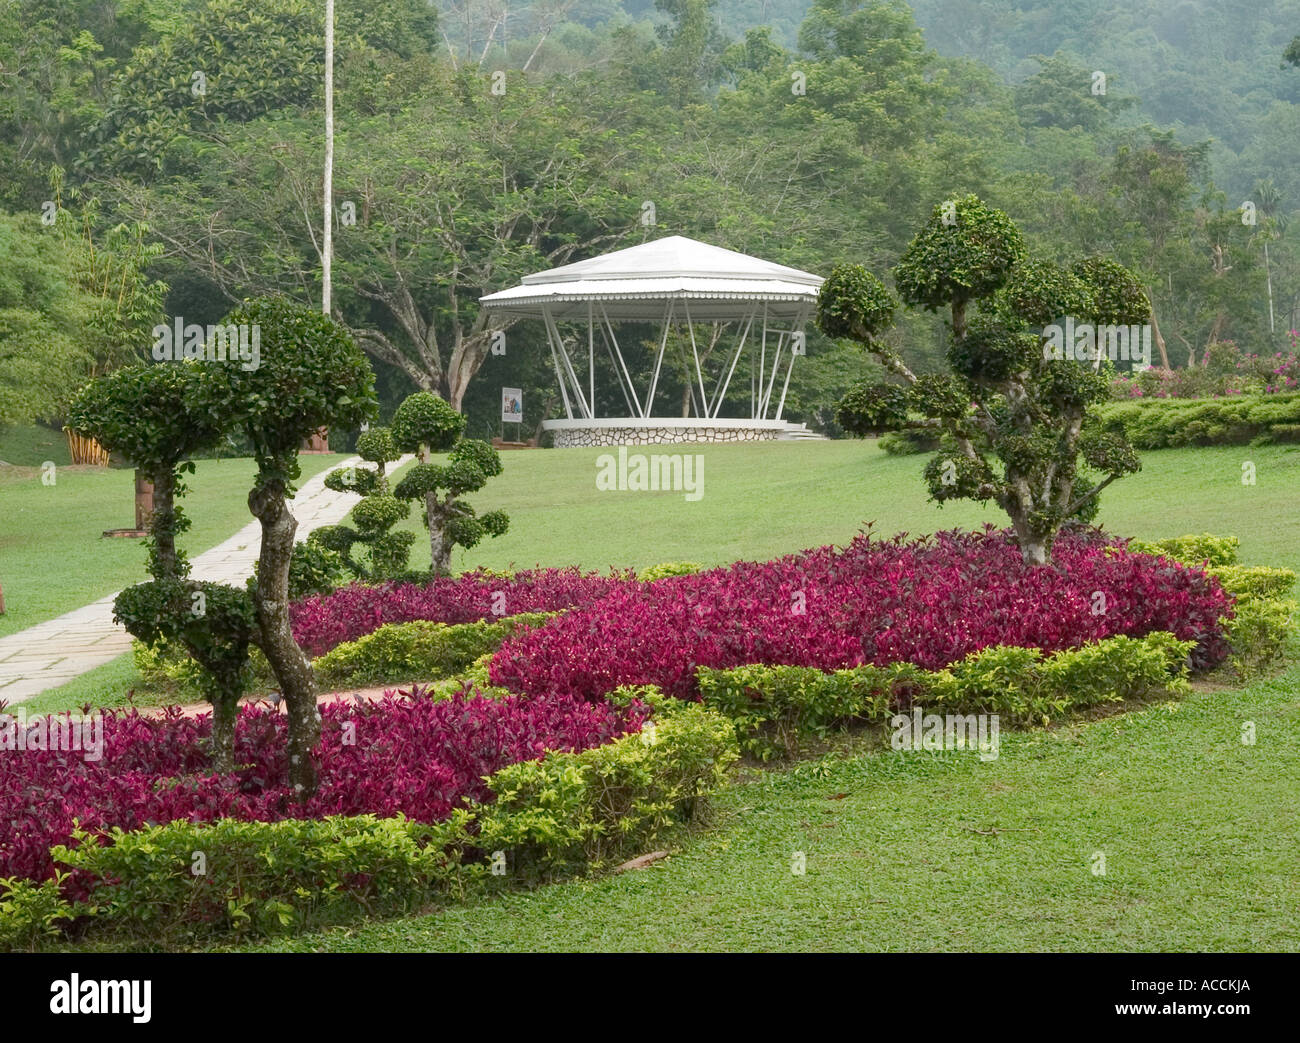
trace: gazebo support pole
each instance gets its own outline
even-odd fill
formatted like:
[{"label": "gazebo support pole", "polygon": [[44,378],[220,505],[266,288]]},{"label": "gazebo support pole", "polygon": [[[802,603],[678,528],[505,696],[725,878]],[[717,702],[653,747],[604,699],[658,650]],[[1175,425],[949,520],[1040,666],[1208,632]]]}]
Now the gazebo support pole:
[{"label": "gazebo support pole", "polygon": [[594,420],[595,393],[594,358],[594,338],[592,304],[588,301],[588,338],[589,360],[589,395],[588,400],[592,417]]},{"label": "gazebo support pole", "polygon": [[781,421],[784,404],[786,398],[795,360],[795,355],[792,347],[792,352],[783,387],[782,394],[780,398],[774,419]]},{"label": "gazebo support pole", "polygon": [[675,300],[670,297],[665,312],[663,334],[648,392],[646,403],[647,410],[653,409],[652,407],[662,363],[666,348],[666,344],[674,313]]},{"label": "gazebo support pole", "polygon": [[546,320],[555,339],[555,343],[573,388],[574,394],[584,418],[591,419],[591,411],[584,398],[580,382],[573,367],[566,348],[559,333],[558,328],[548,309],[545,313]]},{"label": "gazebo support pole", "polygon": [[637,411],[633,406],[632,400],[628,392],[628,388],[621,373],[608,337],[602,326],[602,342],[606,348],[609,359],[625,401],[629,416],[634,415]]},{"label": "gazebo support pole", "polygon": [[[767,383],[765,392],[760,383],[761,403],[760,419],[766,420],[774,387],[781,354],[784,346],[785,333],[780,331],[774,351],[773,364],[770,377],[766,377]],[[760,382],[764,379],[765,374],[760,373]]]},{"label": "gazebo support pole", "polygon": [[707,393],[705,389],[692,319],[689,310],[689,302],[683,298],[683,302],[688,327],[699,388],[700,400],[700,414],[704,419],[708,417]]},{"label": "gazebo support pole", "polygon": [[608,332],[609,340],[617,357],[640,416],[645,419],[646,412],[641,406],[640,401],[636,394],[635,388],[625,363],[613,329],[603,305],[601,310],[604,327]]},{"label": "gazebo support pole", "polygon": [[547,332],[548,342],[551,348],[554,367],[564,403],[567,419],[574,419],[564,377],[561,370],[553,326],[550,320],[549,311],[543,309],[544,324]]},{"label": "gazebo support pole", "polygon": [[753,397],[751,418],[756,420],[760,418],[763,390],[762,386],[763,376],[766,371],[766,344],[768,332],[768,323],[767,308],[765,302],[763,313],[763,329],[760,354],[758,362],[756,388],[757,394]]},{"label": "gazebo support pole", "polygon": [[755,312],[751,311],[744,329],[739,339],[737,349],[729,370],[726,374],[724,382],[721,374],[719,379],[721,383],[720,388],[715,387],[715,394],[711,409],[710,417],[716,418],[720,412],[721,406],[736,366],[743,352],[744,346],[754,321]]}]

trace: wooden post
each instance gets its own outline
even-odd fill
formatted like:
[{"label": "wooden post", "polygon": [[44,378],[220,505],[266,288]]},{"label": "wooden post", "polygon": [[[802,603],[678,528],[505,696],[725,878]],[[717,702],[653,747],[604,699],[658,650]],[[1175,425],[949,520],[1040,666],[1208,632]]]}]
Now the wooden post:
[{"label": "wooden post", "polygon": [[154,486],[152,482],[148,481],[140,470],[135,471],[135,526],[137,530],[146,531],[149,527],[154,508]]}]

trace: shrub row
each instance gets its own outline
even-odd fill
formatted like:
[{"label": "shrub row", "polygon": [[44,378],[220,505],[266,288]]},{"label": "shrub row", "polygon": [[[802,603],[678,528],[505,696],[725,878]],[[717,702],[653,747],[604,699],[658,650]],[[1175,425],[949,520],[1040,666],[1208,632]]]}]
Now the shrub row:
[{"label": "shrub row", "polygon": [[0,949],[33,948],[62,938],[141,940],[158,947],[261,936],[343,922],[365,915],[401,914],[496,884],[531,882],[643,851],[666,827],[698,817],[708,794],[722,782],[737,753],[733,727],[727,719],[700,706],[667,699],[648,689],[619,693],[625,709],[654,705],[654,719],[641,730],[588,750],[555,751],[499,769],[484,780],[484,792],[436,823],[423,823],[400,816],[331,816],[319,820],[171,822],[130,831],[78,832],[71,844],[54,849],[61,875],[38,883],[17,879],[0,881]]},{"label": "shrub row", "polygon": [[1248,396],[1219,399],[1145,399],[1106,403],[1097,409],[1102,422],[1121,426],[1133,447],[1145,450],[1189,446],[1235,445],[1300,442],[1300,393]]},{"label": "shrub row", "polygon": [[1159,631],[1138,639],[1121,636],[1046,656],[1035,648],[1001,647],[983,649],[941,671],[928,671],[911,664],[868,665],[828,672],[805,667],[749,665],[728,669],[700,668],[697,679],[704,703],[735,720],[741,749],[760,759],[792,755],[802,740],[854,722],[879,724],[893,715],[920,706],[947,713],[996,714],[1009,724],[1038,724],[1105,703],[1140,698],[1156,693],[1178,694],[1186,688],[1187,658],[1193,644]]},{"label": "shrub row", "polygon": [[507,636],[524,627],[541,625],[552,613],[523,613],[493,622],[483,621],[459,624],[447,624],[424,620],[385,625],[359,639],[336,646],[313,663],[319,683],[329,685],[355,685],[447,679],[465,671],[479,658],[498,649]]}]

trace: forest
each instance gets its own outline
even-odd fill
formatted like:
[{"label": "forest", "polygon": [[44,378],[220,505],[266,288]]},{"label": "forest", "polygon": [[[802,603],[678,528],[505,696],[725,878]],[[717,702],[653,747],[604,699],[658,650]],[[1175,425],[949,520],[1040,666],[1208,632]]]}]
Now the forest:
[{"label": "forest", "polygon": [[[1174,370],[1204,365],[1218,343],[1263,356],[1286,349],[1300,309],[1300,254],[1292,221],[1300,204],[1300,0],[914,0],[626,0],[442,0],[338,0],[336,14],[333,313],[373,360],[385,416],[412,390],[434,390],[467,415],[471,434],[496,434],[501,386],[523,388],[525,431],[556,412],[559,397],[541,329],[509,327],[501,354],[477,298],[514,284],[524,274],[669,234],[681,234],[822,274],[844,261],[884,271],[937,201],[973,193],[1011,215],[1035,253],[1058,262],[1107,253],[1139,274],[1152,301],[1153,364]],[[321,266],[323,4],[297,0],[0,0],[0,417],[0,426],[61,418],[69,393],[90,377],[146,357],[158,322],[215,323],[239,301],[273,292],[318,302]],[[835,436],[832,404],[871,367],[858,349],[810,331],[807,356],[791,384],[785,416]],[[919,373],[941,365],[942,319],[909,312],[889,334],[896,348]],[[662,385],[689,407],[685,354]]]}]

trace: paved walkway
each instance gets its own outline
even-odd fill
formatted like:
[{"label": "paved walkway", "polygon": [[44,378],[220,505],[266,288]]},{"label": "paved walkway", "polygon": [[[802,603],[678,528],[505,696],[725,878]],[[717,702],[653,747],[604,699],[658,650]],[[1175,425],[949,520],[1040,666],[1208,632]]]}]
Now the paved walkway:
[{"label": "paved walkway", "polygon": [[[13,705],[113,660],[131,649],[131,637],[112,619],[115,592],[86,606],[0,639],[0,697]],[[254,520],[225,542],[191,559],[191,578],[240,585],[250,575],[260,550],[260,523]],[[361,457],[351,457],[305,481],[289,506],[298,523],[295,539],[302,539],[316,528],[341,522],[359,499],[356,494],[335,492],[324,487],[324,476],[337,467],[362,465]],[[406,461],[390,466],[390,473]]]}]

